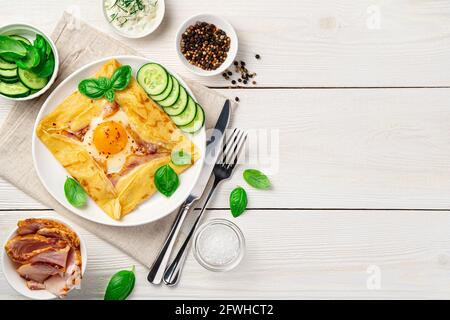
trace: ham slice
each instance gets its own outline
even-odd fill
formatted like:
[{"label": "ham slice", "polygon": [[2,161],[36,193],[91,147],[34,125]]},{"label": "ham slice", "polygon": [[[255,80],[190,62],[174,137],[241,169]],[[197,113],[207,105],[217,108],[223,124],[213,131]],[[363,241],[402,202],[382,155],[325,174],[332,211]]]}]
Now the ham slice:
[{"label": "ham slice", "polygon": [[59,297],[64,297],[71,289],[75,287],[79,287],[81,282],[81,260],[80,251],[72,249],[69,254],[66,272],[63,274],[56,274],[47,279],[44,283],[46,290],[54,294]]},{"label": "ham slice", "polygon": [[[33,264],[29,263],[30,264],[25,264],[16,269],[20,276],[27,280],[30,280],[34,282],[42,283],[51,276],[59,274],[59,270],[51,265],[44,263],[37,263]],[[32,283],[29,284],[32,285]]]},{"label": "ham slice", "polygon": [[37,255],[33,256],[30,260],[31,264],[38,263],[45,263],[50,265],[59,267],[62,271],[65,271],[68,258],[68,254],[70,250],[70,246],[68,246],[63,249],[53,249],[45,251]]},{"label": "ham slice", "polygon": [[30,259],[37,255],[49,250],[56,249],[61,249],[65,248],[67,244],[65,241],[54,238],[48,238],[40,235],[34,234],[30,234],[23,236],[17,236],[7,242],[5,248],[9,257],[15,262],[23,264],[28,263]]},{"label": "ham slice", "polygon": [[135,168],[152,160],[168,155],[168,153],[155,153],[153,154],[149,154],[144,156],[132,155],[128,156],[122,168],[119,172],[113,173],[107,175],[108,179],[111,181],[113,185],[116,185],[119,179],[129,173]]}]

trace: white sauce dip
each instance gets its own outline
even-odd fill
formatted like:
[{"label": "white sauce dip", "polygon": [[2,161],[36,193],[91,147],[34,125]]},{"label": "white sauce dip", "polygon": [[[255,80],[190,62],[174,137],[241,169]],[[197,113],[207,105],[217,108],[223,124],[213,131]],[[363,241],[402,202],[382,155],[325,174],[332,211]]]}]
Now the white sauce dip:
[{"label": "white sauce dip", "polygon": [[129,35],[136,36],[144,33],[149,29],[153,27],[159,8],[158,0],[104,0],[104,7],[107,18],[111,25],[121,32]]}]

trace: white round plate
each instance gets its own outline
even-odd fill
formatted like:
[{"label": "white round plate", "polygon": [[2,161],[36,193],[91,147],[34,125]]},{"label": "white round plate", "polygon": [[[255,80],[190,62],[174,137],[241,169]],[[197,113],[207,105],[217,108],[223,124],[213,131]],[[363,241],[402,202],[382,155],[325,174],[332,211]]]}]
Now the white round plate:
[{"label": "white round plate", "polygon": [[[199,149],[201,156],[192,167],[188,169],[180,175],[180,185],[174,194],[168,198],[157,192],[133,211],[118,221],[113,219],[100,209],[93,200],[89,198],[87,206],[80,208],[73,207],[66,199],[64,193],[64,183],[69,174],[40,140],[36,135],[37,124],[48,114],[54,110],[64,99],[77,89],[78,84],[81,80],[91,77],[107,60],[116,59],[123,65],[131,65],[134,77],[137,71],[143,64],[156,61],[136,56],[112,56],[91,63],[83,67],[68,77],[55,89],[42,106],[35,123],[32,140],[32,154],[34,163],[38,176],[47,190],[55,199],[69,210],[85,219],[105,225],[118,226],[135,226],[150,223],[166,216],[178,208],[189,195],[199,176],[203,165],[206,139],[204,127],[193,135],[186,134]],[[167,68],[170,73],[185,87],[190,95],[196,100],[192,92],[184,81],[178,75]]]},{"label": "white round plate", "polygon": [[[15,263],[10,259],[5,250],[3,250],[2,255],[2,268],[4,275],[11,287],[24,296],[31,299],[44,300],[48,300],[57,298],[56,296],[48,291],[44,290],[30,290],[26,285],[26,281],[20,276],[16,270],[19,265]],[[74,231],[78,236],[80,240],[80,250],[82,261],[82,274],[83,276],[86,269],[87,263],[87,256],[86,245],[78,229],[71,224],[67,221],[63,219],[59,218],[56,219],[51,217],[33,217],[38,218],[53,220],[60,222],[66,225]],[[6,239],[3,248],[9,240],[17,235],[17,225]],[[81,283],[82,286],[83,279]]]}]

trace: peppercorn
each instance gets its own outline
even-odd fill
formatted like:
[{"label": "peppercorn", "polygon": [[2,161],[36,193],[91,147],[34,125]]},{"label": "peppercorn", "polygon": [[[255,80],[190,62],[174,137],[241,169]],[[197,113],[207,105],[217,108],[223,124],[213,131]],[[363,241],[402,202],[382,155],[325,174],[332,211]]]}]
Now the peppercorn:
[{"label": "peppercorn", "polygon": [[259,54],[256,54],[255,57],[256,59],[260,59],[261,58]]},{"label": "peppercorn", "polygon": [[243,83],[246,84],[248,83],[247,80],[244,80]]},{"label": "peppercorn", "polygon": [[[198,21],[193,25],[189,26],[182,35],[180,42],[180,50],[182,53],[191,64],[206,70],[215,70],[225,61],[228,55],[227,54],[230,48],[230,39],[223,30],[221,30],[214,25]],[[225,78],[226,73],[223,74]]]},{"label": "peppercorn", "polygon": [[229,71],[227,72],[228,76],[231,76],[233,74],[231,73],[233,72]]},{"label": "peppercorn", "polygon": [[237,66],[238,66],[238,61],[234,61],[234,65]]},{"label": "peppercorn", "polygon": [[239,97],[236,96],[235,99],[236,102],[239,102],[240,101]]},{"label": "peppercorn", "polygon": [[252,81],[252,84],[255,85],[256,85],[256,81]]},{"label": "peppercorn", "polygon": [[245,62],[243,61],[240,62],[240,63],[243,68],[245,66]]},{"label": "peppercorn", "polygon": [[242,82],[242,79],[240,78],[239,77],[238,82]]},{"label": "peppercorn", "polygon": [[235,82],[237,81],[233,80],[230,82],[234,85],[237,83]]}]

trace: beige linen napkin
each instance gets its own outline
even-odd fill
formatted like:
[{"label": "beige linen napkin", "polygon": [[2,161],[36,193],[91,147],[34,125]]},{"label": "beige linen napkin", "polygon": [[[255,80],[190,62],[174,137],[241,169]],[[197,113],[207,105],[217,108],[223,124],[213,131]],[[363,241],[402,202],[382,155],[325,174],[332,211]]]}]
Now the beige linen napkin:
[{"label": "beige linen napkin", "polygon": [[[152,264],[172,224],[175,214],[174,213],[156,222],[138,227],[113,227],[97,224],[83,219],[72,213],[59,204],[46,190],[40,182],[37,176],[32,162],[31,145],[32,132],[35,120],[40,108],[50,92],[48,92],[36,100],[21,102],[13,106],[0,132],[0,176],[19,188],[31,196],[70,220],[114,245],[148,267]],[[60,68],[58,77],[53,88],[60,82],[76,70],[84,65],[100,58],[115,55],[128,54],[139,55],[134,50],[98,31],[67,13],[65,13],[57,25],[52,35],[58,49],[60,60]],[[206,127],[214,125],[226,98],[211,90],[201,85],[191,82],[189,86],[205,110],[207,116]]]}]

